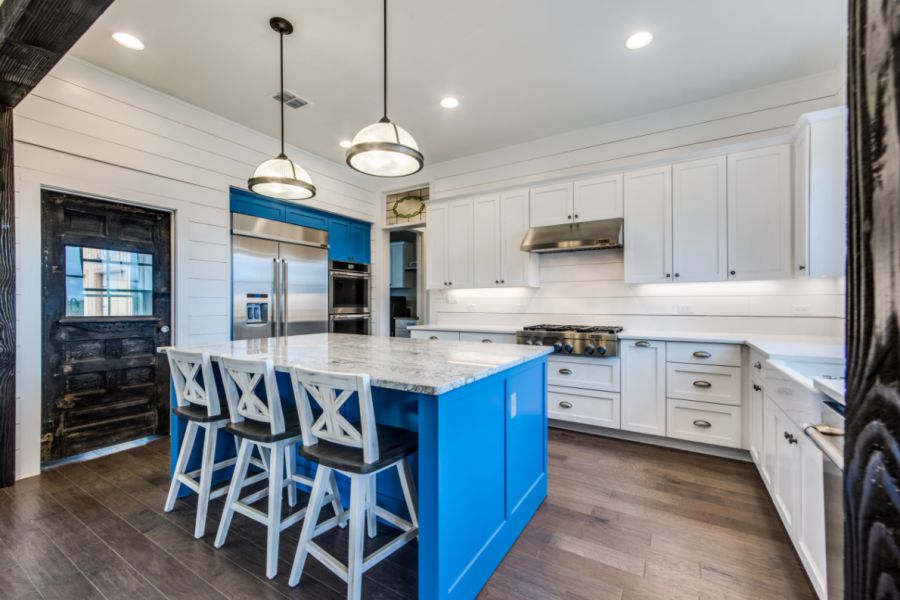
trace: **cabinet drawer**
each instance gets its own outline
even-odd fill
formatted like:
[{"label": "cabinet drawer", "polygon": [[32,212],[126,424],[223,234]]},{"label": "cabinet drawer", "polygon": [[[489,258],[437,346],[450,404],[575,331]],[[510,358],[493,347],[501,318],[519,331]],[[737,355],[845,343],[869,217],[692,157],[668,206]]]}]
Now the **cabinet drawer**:
[{"label": "cabinet drawer", "polygon": [[548,386],[548,418],[618,429],[620,425],[620,395],[617,393],[583,390],[553,386]]},{"label": "cabinet drawer", "polygon": [[605,358],[601,359],[552,355],[549,359],[548,370],[548,384],[553,385],[616,392],[620,392],[620,363],[619,358]]},{"label": "cabinet drawer", "polygon": [[741,431],[740,408],[737,407],[674,399],[669,398],[667,402],[667,437],[736,448],[741,447]]},{"label": "cabinet drawer", "polygon": [[741,367],[741,345],[709,343],[669,342],[667,346],[667,359],[671,362],[703,364],[737,367]]},{"label": "cabinet drawer", "polygon": [[516,344],[516,334],[496,333],[466,332],[459,332],[459,339],[462,341],[470,341],[488,343],[505,343]]},{"label": "cabinet drawer", "polygon": [[667,363],[667,397],[680,399],[734,405],[738,407],[741,403],[741,379],[740,368],[734,367],[723,367],[711,365],[695,365],[676,363]]},{"label": "cabinet drawer", "polygon": [[411,330],[411,337],[415,339],[425,339],[440,340],[459,341],[460,339],[460,333],[452,331],[440,331],[418,330]]}]

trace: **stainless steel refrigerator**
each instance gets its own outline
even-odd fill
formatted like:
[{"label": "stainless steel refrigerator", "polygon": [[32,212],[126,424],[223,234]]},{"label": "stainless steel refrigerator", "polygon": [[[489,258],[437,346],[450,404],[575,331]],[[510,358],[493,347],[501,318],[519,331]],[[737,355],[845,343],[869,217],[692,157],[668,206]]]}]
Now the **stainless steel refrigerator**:
[{"label": "stainless steel refrigerator", "polygon": [[233,314],[232,339],[236,340],[326,332],[329,326],[328,303],[328,234],[324,231],[236,213],[232,217],[232,274]]}]

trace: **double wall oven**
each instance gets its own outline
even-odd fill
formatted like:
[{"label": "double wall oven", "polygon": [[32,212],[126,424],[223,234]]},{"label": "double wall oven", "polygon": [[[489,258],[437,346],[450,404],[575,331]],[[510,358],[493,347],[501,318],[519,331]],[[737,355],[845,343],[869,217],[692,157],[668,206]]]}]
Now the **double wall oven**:
[{"label": "double wall oven", "polygon": [[329,331],[336,333],[347,333],[368,335],[370,331],[370,276],[368,264],[339,261],[331,261],[329,276],[328,304],[329,308]]}]

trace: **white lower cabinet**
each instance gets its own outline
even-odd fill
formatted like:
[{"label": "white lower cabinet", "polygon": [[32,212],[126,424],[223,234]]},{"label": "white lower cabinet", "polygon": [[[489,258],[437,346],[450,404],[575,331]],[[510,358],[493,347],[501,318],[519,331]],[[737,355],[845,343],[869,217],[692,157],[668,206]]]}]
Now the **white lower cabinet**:
[{"label": "white lower cabinet", "polygon": [[618,393],[556,386],[550,385],[548,389],[548,418],[617,429],[620,427],[620,397]]},{"label": "white lower cabinet", "polygon": [[667,436],[671,438],[735,448],[741,447],[741,430],[740,407],[726,405],[669,398],[667,402]]},{"label": "white lower cabinet", "polygon": [[620,360],[616,358],[606,358],[600,359],[576,356],[553,356],[549,359],[548,372],[548,384],[552,386],[560,386],[616,392],[620,391]]},{"label": "white lower cabinet", "polygon": [[420,330],[411,330],[410,337],[414,339],[444,340],[455,341],[460,341],[460,332],[456,331],[442,331]]},{"label": "white lower cabinet", "polygon": [[748,450],[752,459],[757,465],[764,482],[768,486],[770,482],[769,472],[763,468],[764,464],[762,460],[763,452],[763,419],[765,398],[763,385],[761,380],[751,375],[749,389],[747,394],[748,402],[748,414],[749,418],[748,431],[749,436],[748,443]]},{"label": "white lower cabinet", "polygon": [[620,349],[622,365],[622,385],[621,430],[660,436],[666,436],[666,343],[660,341],[638,340],[620,340]]},{"label": "white lower cabinet", "polygon": [[766,414],[765,427],[770,428],[768,434],[769,450],[766,456],[770,461],[772,479],[770,490],[773,500],[786,528],[790,531],[794,530],[795,516],[798,504],[800,486],[799,475],[799,452],[797,446],[799,442],[798,435],[802,435],[789,420],[783,412],[771,399],[767,397],[765,408]]},{"label": "white lower cabinet", "polygon": [[800,437],[798,442],[799,450],[800,490],[799,503],[800,509],[797,514],[795,527],[796,545],[802,561],[817,591],[822,595],[826,589],[826,562],[823,465],[821,452],[805,434]]}]

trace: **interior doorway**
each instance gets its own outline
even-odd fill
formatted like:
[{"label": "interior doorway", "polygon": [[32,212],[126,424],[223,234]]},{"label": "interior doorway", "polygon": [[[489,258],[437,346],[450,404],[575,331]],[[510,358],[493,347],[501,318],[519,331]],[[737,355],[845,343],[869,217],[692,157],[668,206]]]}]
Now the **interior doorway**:
[{"label": "interior doorway", "polygon": [[410,337],[409,326],[416,324],[423,320],[424,300],[422,257],[422,232],[415,229],[392,230],[389,235],[390,261],[390,335],[397,337]]},{"label": "interior doorway", "polygon": [[168,432],[168,368],[165,358],[156,353],[156,348],[171,343],[171,213],[70,194],[43,190],[41,210],[42,280],[42,411],[41,462],[63,458],[155,434]]}]

